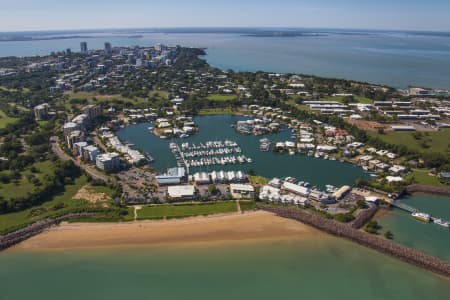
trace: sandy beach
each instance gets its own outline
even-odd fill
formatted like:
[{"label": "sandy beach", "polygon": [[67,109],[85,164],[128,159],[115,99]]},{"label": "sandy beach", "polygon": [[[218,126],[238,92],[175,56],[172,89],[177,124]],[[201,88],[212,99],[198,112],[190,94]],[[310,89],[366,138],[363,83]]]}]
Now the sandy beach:
[{"label": "sandy beach", "polygon": [[259,211],[243,214],[235,214],[162,221],[146,221],[126,223],[63,223],[19,244],[7,251],[34,250],[59,250],[80,248],[121,247],[156,246],[164,244],[173,244],[218,243],[271,240],[290,240],[316,236],[324,234],[311,227],[295,221],[278,217],[266,212]]}]

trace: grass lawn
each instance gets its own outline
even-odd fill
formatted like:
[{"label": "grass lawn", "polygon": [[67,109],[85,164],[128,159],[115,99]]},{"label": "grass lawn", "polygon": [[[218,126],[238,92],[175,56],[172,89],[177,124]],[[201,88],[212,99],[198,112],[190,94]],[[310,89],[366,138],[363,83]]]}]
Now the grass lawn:
[{"label": "grass lawn", "polygon": [[[72,200],[72,197],[76,194],[79,189],[87,183],[87,179],[84,175],[75,180],[74,184],[66,186],[64,193],[57,195],[51,200],[39,206],[18,212],[0,215],[0,234],[3,234],[25,226],[29,224],[45,218],[60,215],[71,210],[71,209],[80,208],[88,205],[86,201]],[[55,210],[54,205],[62,203],[66,206],[61,209]]]},{"label": "grass lawn", "polygon": [[220,94],[212,94],[208,96],[207,99],[213,101],[220,101],[218,102],[225,101],[232,101],[237,99],[237,97],[236,95]]},{"label": "grass lawn", "polygon": [[448,185],[442,184],[439,180],[438,176],[435,176],[429,175],[428,171],[426,170],[415,169],[414,171],[407,176],[407,180],[413,177],[416,183],[421,184],[434,186],[441,187],[449,187]]},{"label": "grass lawn", "polygon": [[[320,100],[327,101],[334,101],[338,102],[343,103],[345,97],[344,96],[340,96],[332,97],[334,96],[331,96],[323,98]],[[373,102],[373,100],[362,96],[354,96],[355,100],[359,103],[368,104],[372,104]]]},{"label": "grass lawn", "polygon": [[237,110],[233,110],[230,108],[212,108],[210,109],[202,109],[198,111],[198,115],[219,115],[230,114],[232,115],[239,114],[243,113],[243,111]]},{"label": "grass lawn", "polygon": [[[12,182],[5,184],[0,184],[0,194],[6,199],[14,197],[19,197],[27,195],[27,193],[33,191],[34,185],[27,179],[27,175],[33,174],[30,170],[31,167],[25,170],[21,173],[22,177],[17,183]],[[53,168],[53,162],[49,161],[42,162],[38,162],[32,165],[39,169],[39,173],[34,173],[34,174],[40,181],[46,175],[52,174],[54,169]],[[5,172],[11,172],[9,171],[2,171]]]},{"label": "grass lawn", "polygon": [[9,124],[11,124],[17,121],[18,119],[19,118],[8,117],[1,109],[0,112],[0,129],[3,128],[4,128]]},{"label": "grass lawn", "polygon": [[[371,136],[375,136],[381,139],[386,142],[393,144],[404,145],[413,150],[424,153],[430,153],[434,152],[447,153],[450,155],[450,129],[446,129],[436,132],[422,133],[422,138],[418,140],[414,138],[414,137],[412,132],[401,132],[389,131],[384,134],[379,134],[374,132],[370,133]],[[421,143],[425,143],[430,147],[423,147]]]},{"label": "grass lawn", "polygon": [[[73,184],[65,186],[65,191],[55,196],[49,201],[41,205],[19,212],[0,215],[0,235],[13,231],[45,218],[55,217],[82,210],[105,208],[103,204],[95,204],[85,200],[73,199],[79,190],[88,183],[87,177],[83,175],[74,180]],[[86,222],[127,221],[132,221],[134,217],[133,208],[128,208],[128,215],[119,216],[116,211],[100,212],[96,216],[74,220],[72,222],[82,221]],[[88,186],[90,191],[101,192],[111,196],[112,190],[107,187],[99,186]]]},{"label": "grass lawn", "polygon": [[[0,86],[0,90],[8,92],[18,92],[19,90],[17,89],[8,88],[4,86]],[[27,93],[31,91],[27,88],[22,88],[21,90],[23,93]]]},{"label": "grass lawn", "polygon": [[[119,94],[115,94],[103,95],[92,92],[77,92],[73,93],[68,93],[69,101],[61,102],[59,104],[64,106],[66,109],[70,109],[72,105],[69,100],[78,99],[86,99],[89,104],[103,103],[111,105],[114,105],[116,101],[121,100],[127,103],[138,106],[148,106],[154,102],[150,100],[140,97],[133,98],[125,97]],[[148,98],[156,98],[156,102],[164,101],[168,100],[168,94],[166,91],[154,90],[148,93]]]},{"label": "grass lawn", "polygon": [[172,204],[170,205],[161,205],[147,206],[138,211],[138,220],[152,219],[173,218],[181,218],[185,217],[223,213],[236,212],[237,208],[235,201],[225,201],[223,202],[195,203]]},{"label": "grass lawn", "polygon": [[239,200],[239,202],[241,210],[242,211],[254,210],[256,207],[256,202],[253,200]]},{"label": "grass lawn", "polygon": [[249,176],[249,180],[251,184],[259,184],[264,185],[268,184],[270,180],[267,178],[259,176]]}]

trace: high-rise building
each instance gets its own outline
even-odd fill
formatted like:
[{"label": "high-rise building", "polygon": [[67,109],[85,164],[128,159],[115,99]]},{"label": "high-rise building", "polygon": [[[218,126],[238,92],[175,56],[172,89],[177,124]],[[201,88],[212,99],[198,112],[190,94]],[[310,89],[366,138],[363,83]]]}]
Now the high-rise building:
[{"label": "high-rise building", "polygon": [[83,113],[87,115],[90,121],[94,120],[96,118],[100,115],[102,114],[102,110],[101,106],[97,105],[88,105],[82,108]]},{"label": "high-rise building", "polygon": [[106,54],[111,54],[112,52],[112,47],[110,42],[105,42],[104,47],[105,47],[104,49]]},{"label": "high-rise building", "polygon": [[82,53],[84,54],[88,52],[87,43],[88,42],[82,42],[80,43],[81,53]]},{"label": "high-rise building", "polygon": [[39,105],[35,107],[34,106],[35,119],[38,120],[42,120],[48,118],[49,106],[47,103],[44,103]]},{"label": "high-rise building", "polygon": [[67,48],[66,50],[66,54],[69,55],[71,55],[71,48]]}]

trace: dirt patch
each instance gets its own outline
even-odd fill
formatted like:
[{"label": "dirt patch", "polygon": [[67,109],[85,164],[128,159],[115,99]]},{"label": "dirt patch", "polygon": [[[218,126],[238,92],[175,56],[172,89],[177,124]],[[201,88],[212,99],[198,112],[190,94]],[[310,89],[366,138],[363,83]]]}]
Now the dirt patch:
[{"label": "dirt patch", "polygon": [[94,191],[94,190],[90,189],[88,185],[85,185],[77,191],[73,198],[75,200],[84,200],[88,201],[92,203],[101,203],[104,205],[102,206],[107,206],[107,202],[111,200],[109,196],[104,193]]},{"label": "dirt patch", "polygon": [[390,126],[374,121],[357,120],[347,119],[346,121],[351,124],[362,130],[370,131],[374,132],[378,130],[378,128],[384,128],[387,130],[391,129],[390,128]]}]

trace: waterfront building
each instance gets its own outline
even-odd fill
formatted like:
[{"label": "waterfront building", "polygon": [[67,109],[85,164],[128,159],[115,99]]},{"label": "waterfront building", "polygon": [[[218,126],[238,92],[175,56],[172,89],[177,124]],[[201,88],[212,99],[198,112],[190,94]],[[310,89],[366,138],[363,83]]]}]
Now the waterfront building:
[{"label": "waterfront building", "polygon": [[72,151],[74,156],[82,156],[83,154],[83,149],[88,146],[87,142],[82,141],[84,142],[79,142],[73,143]]},{"label": "waterfront building", "polygon": [[87,54],[88,50],[87,46],[87,42],[81,42],[80,45],[80,49],[82,54]]},{"label": "waterfront building", "polygon": [[178,168],[172,168],[168,169],[166,173],[156,176],[156,179],[159,185],[170,185],[179,184],[184,180],[186,175],[186,171],[185,169],[181,167],[176,167]]},{"label": "waterfront building", "polygon": [[99,152],[99,149],[96,147],[92,145],[90,145],[83,148],[82,157],[86,160],[95,162]]},{"label": "waterfront building", "polygon": [[109,172],[120,169],[120,158],[118,153],[112,152],[111,153],[107,153],[101,154],[96,156],[96,166],[100,169],[106,171],[104,172]]},{"label": "waterfront building", "polygon": [[333,193],[333,197],[337,200],[339,200],[343,197],[348,193],[351,191],[351,187],[347,185],[345,185],[343,186]]},{"label": "waterfront building", "polygon": [[89,119],[87,115],[85,114],[81,114],[72,119],[72,123],[78,124],[80,130],[84,130],[88,124],[89,123]]},{"label": "waterfront building", "polygon": [[211,181],[209,176],[210,175],[204,172],[200,172],[202,173],[195,173],[193,177],[193,179],[196,183],[201,185],[202,184],[209,184]]},{"label": "waterfront building", "polygon": [[255,193],[254,187],[252,185],[248,184],[230,184],[230,192],[233,198],[238,199],[254,199]]},{"label": "waterfront building", "polygon": [[282,183],[281,179],[277,178],[272,178],[274,179],[270,180],[268,184],[273,187],[278,188],[278,189],[281,188]]},{"label": "waterfront building", "polygon": [[288,191],[301,196],[308,196],[310,193],[310,189],[306,187],[291,183],[286,181],[287,182],[284,182],[282,186],[284,190]]},{"label": "waterfront building", "polygon": [[259,199],[263,201],[272,202],[276,202],[280,201],[281,196],[280,193],[280,189],[272,186],[270,185],[264,185],[260,190]]},{"label": "waterfront building", "polygon": [[197,194],[194,186],[192,185],[179,185],[177,186],[169,186],[168,189],[167,195],[169,199],[173,201],[182,200],[192,200],[196,198],[196,194]]},{"label": "waterfront building", "polygon": [[102,108],[98,105],[88,105],[82,108],[83,114],[87,115],[87,116],[90,122],[102,114]]},{"label": "waterfront building", "polygon": [[66,136],[67,147],[73,150],[73,146],[75,143],[84,142],[85,140],[85,136],[83,132],[79,130],[76,130],[69,132]]},{"label": "waterfront building", "polygon": [[68,122],[63,125],[63,131],[66,136],[70,133],[74,131],[80,130],[80,125],[73,122]]},{"label": "waterfront building", "polygon": [[48,103],[44,103],[34,107],[35,120],[43,120],[48,118],[49,106],[49,104]]}]

